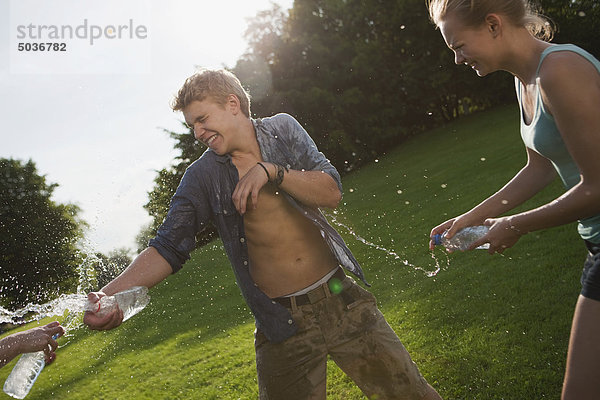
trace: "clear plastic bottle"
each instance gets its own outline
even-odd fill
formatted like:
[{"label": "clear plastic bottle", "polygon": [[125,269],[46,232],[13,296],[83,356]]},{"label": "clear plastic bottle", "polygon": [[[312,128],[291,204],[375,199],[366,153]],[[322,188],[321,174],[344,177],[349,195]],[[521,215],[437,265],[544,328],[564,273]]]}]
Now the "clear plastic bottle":
[{"label": "clear plastic bottle", "polygon": [[[446,232],[434,235],[433,240],[434,245],[442,245],[449,250],[457,250],[466,251],[471,245],[471,244],[478,240],[483,236],[489,232],[489,226],[472,226],[464,228],[456,233],[453,237],[449,239],[445,237]],[[489,249],[489,243],[486,243],[476,248],[479,249]]]},{"label": "clear plastic bottle", "polygon": [[[6,394],[18,399],[23,399],[29,392],[41,372],[45,366],[45,360],[44,351],[28,353],[22,355],[6,380],[3,389]],[[117,306],[123,311],[124,317],[124,321],[141,311],[149,302],[150,298],[146,287],[136,286],[121,292],[117,293],[112,296],[104,296],[96,303],[92,303],[88,302],[85,306],[85,311],[90,311],[98,313],[100,315],[105,315],[114,310]]]},{"label": "clear plastic bottle", "polygon": [[[21,356],[5,382],[3,387],[3,391],[10,396],[18,399],[22,399],[26,397],[39,375],[45,366],[45,356],[43,351],[26,353]],[[56,339],[59,335],[56,335],[52,338]]]},{"label": "clear plastic bottle", "polygon": [[85,311],[91,311],[98,314],[100,316],[106,315],[116,309],[117,305],[123,312],[123,321],[128,319],[146,307],[150,299],[147,288],[142,286],[135,286],[111,296],[105,296],[95,303],[88,302],[85,307]]}]

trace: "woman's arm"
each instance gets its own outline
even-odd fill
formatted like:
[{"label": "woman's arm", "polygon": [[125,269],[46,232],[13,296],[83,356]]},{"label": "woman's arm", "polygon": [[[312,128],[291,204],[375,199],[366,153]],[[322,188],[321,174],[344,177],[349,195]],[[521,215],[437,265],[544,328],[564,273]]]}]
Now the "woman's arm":
[{"label": "woman's arm", "polygon": [[[447,237],[451,237],[458,231],[468,226],[482,225],[486,219],[500,215],[513,209],[528,200],[544,188],[554,180],[556,176],[556,172],[550,161],[529,148],[526,148],[528,159],[527,164],[502,188],[466,213],[445,222],[432,229],[430,237],[447,231]],[[430,242],[430,248],[433,249],[433,242]]]},{"label": "woman's arm", "polygon": [[492,227],[486,238],[490,243],[490,252],[500,251],[513,245],[516,241],[509,231],[516,231],[520,234],[570,223],[580,219],[600,214],[600,75],[590,62],[571,52],[557,52],[548,56],[540,71],[540,88],[544,105],[554,118],[568,151],[579,168],[581,181],[562,195],[551,202],[535,209],[503,218],[490,220],[485,223]]}]

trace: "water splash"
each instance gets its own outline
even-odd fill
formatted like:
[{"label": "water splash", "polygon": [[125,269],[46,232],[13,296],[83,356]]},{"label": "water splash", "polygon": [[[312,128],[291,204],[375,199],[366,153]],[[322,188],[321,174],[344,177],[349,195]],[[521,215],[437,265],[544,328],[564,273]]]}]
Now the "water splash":
[{"label": "water splash", "polygon": [[43,304],[30,303],[23,307],[13,311],[0,307],[0,324],[7,323],[20,325],[44,319],[50,317],[62,317],[61,324],[65,331],[65,336],[70,336],[69,332],[83,326],[81,314],[87,301],[87,293],[93,290],[97,287],[97,274],[96,267],[105,268],[102,260],[92,253],[88,253],[77,269],[78,275],[78,282],[76,293],[66,294],[62,294],[57,298]]},{"label": "water splash", "polygon": [[88,296],[80,294],[61,294],[58,298],[43,304],[37,304],[31,303],[22,308],[12,311],[0,307],[0,323],[14,323],[18,321],[20,323],[26,323],[31,322],[45,318],[55,316],[61,317],[67,313],[77,312],[83,309]]},{"label": "water splash", "polygon": [[[395,250],[386,248],[378,244],[370,242],[358,234],[348,225],[338,220],[336,216],[335,217],[336,212],[332,213],[323,213],[336,225],[343,228],[358,241],[366,245],[382,251],[396,260],[400,260],[401,263],[416,270],[421,271],[428,277],[434,277],[442,268],[439,261],[433,252],[431,252],[431,256],[434,261],[435,267],[432,271],[413,264],[399,255]],[[449,259],[446,253],[446,265],[449,265]]]}]

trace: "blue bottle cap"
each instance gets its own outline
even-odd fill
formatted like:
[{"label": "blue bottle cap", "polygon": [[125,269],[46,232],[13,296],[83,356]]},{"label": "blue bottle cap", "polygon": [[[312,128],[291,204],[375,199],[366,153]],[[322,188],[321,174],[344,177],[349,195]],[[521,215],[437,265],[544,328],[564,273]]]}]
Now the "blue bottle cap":
[{"label": "blue bottle cap", "polygon": [[440,245],[441,243],[441,239],[442,235],[440,234],[435,234],[432,238],[434,246],[435,245]]}]

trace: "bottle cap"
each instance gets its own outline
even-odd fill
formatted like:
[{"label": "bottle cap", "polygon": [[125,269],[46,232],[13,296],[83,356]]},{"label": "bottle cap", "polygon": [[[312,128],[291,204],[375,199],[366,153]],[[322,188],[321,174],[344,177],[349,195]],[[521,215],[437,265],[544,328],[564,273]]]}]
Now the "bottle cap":
[{"label": "bottle cap", "polygon": [[436,245],[440,245],[441,243],[441,239],[442,235],[440,234],[435,234],[432,238],[433,244]]}]

